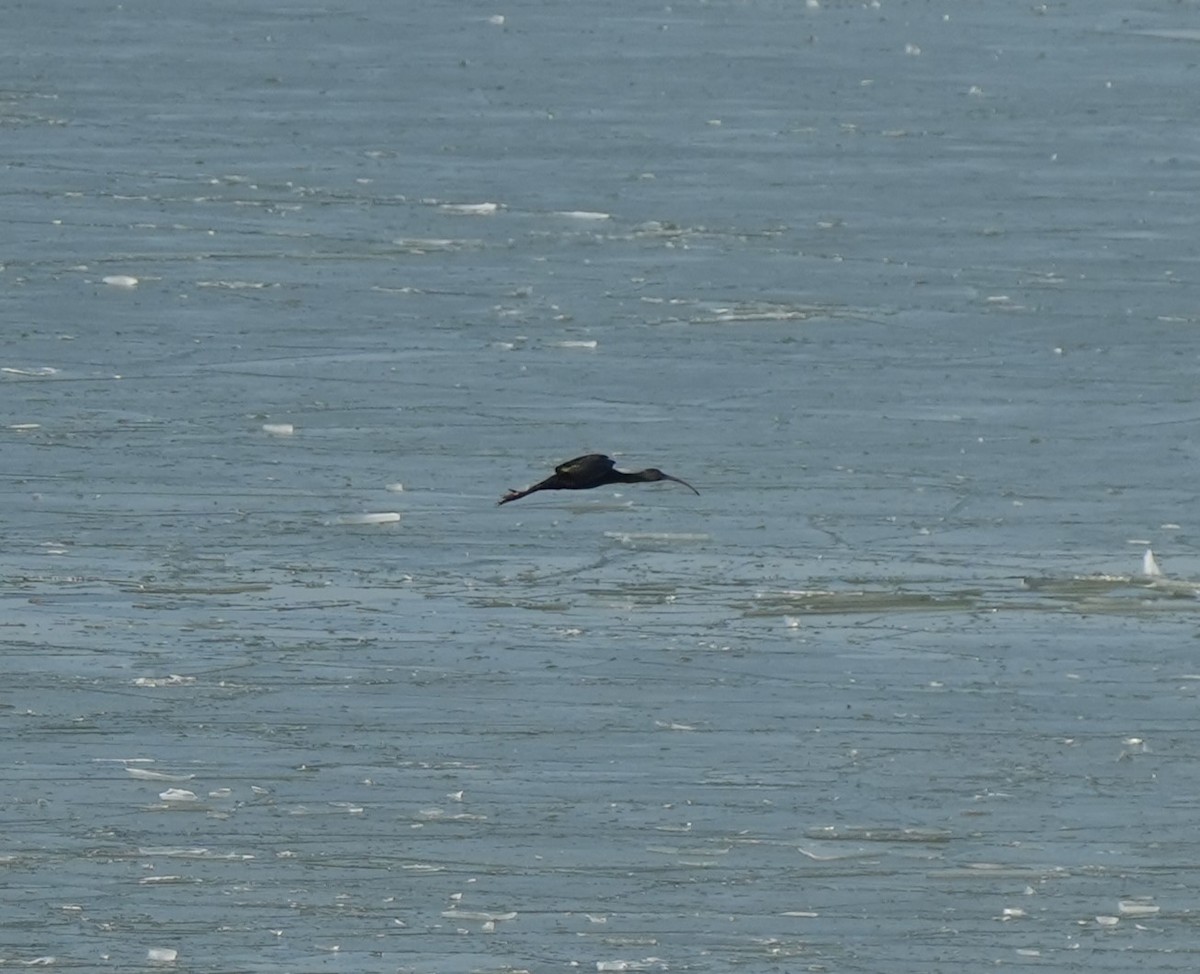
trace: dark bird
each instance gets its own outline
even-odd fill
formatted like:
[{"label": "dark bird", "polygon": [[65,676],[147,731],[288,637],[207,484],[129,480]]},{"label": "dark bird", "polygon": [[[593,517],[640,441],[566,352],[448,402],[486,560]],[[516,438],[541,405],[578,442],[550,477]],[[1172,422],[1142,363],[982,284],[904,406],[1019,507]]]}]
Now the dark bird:
[{"label": "dark bird", "polygon": [[541,490],[582,490],[610,484],[648,482],[668,480],[682,484],[698,495],[698,491],[685,481],[667,474],[656,468],[651,468],[634,472],[626,472],[615,469],[615,463],[608,455],[590,454],[567,461],[557,466],[554,475],[522,491],[510,490],[498,503],[502,505]]}]

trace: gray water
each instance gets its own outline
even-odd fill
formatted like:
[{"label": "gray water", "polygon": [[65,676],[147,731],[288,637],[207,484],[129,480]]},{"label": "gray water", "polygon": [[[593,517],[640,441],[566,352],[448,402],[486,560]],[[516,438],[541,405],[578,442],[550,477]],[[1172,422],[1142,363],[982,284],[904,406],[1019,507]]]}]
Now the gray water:
[{"label": "gray water", "polygon": [[[569,4],[157,4],[21,4],[6,10],[0,88],[4,222],[0,394],[3,506],[0,728],[0,964],[78,970],[446,972],[489,971],[1193,971],[1200,948],[1196,474],[1200,30],[1194,3],[721,2]],[[577,453],[661,468],[698,486],[639,485],[494,503]],[[1165,574],[1144,574],[1149,547]]]}]

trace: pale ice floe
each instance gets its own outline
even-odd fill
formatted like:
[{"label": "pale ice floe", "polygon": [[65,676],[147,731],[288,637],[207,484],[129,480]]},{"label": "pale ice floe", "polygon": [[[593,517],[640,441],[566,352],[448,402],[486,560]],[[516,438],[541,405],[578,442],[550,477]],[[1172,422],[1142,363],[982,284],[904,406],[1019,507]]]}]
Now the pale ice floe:
[{"label": "pale ice floe", "polygon": [[1148,547],[1143,555],[1141,570],[1141,579],[1150,589],[1171,596],[1187,596],[1200,597],[1200,579],[1190,578],[1169,578],[1162,569],[1152,550]]},{"label": "pale ice floe", "polygon": [[129,275],[110,275],[102,278],[102,283],[113,287],[129,289],[137,287],[139,283],[139,278]]},{"label": "pale ice floe", "polygon": [[186,781],[194,778],[195,774],[175,774],[138,767],[128,767],[124,769],[129,776],[140,780],[165,781]]},{"label": "pale ice floe", "polygon": [[295,425],[288,423],[268,423],[262,425],[261,430],[271,436],[285,437],[294,435],[295,431]]},{"label": "pale ice floe", "polygon": [[494,202],[481,202],[479,203],[441,203],[438,207],[447,212],[463,215],[486,216],[495,214],[502,206]]},{"label": "pale ice floe", "polygon": [[711,536],[706,533],[640,532],[629,532],[607,531],[602,535],[606,538],[617,541],[623,544],[636,544],[640,542],[661,543],[690,543],[708,541]]},{"label": "pale ice floe", "polygon": [[434,807],[421,809],[412,817],[418,822],[476,822],[487,821],[488,816],[464,812],[449,813],[443,809]]},{"label": "pale ice floe", "polygon": [[555,211],[553,215],[565,218],[586,221],[603,221],[611,219],[611,214],[600,211],[596,211],[575,210],[573,211]]},{"label": "pale ice floe", "polygon": [[169,788],[158,795],[162,801],[170,803],[195,803],[200,801],[199,795],[189,789]]},{"label": "pale ice floe", "polygon": [[1131,31],[1131,33],[1147,37],[1172,40],[1200,42],[1200,28],[1176,27],[1168,28],[1142,28]]},{"label": "pale ice floe", "polygon": [[393,512],[380,512],[342,515],[337,518],[335,523],[343,525],[369,525],[395,523],[401,521],[401,513]]},{"label": "pale ice floe", "polygon": [[695,731],[699,728],[694,724],[689,724],[673,721],[668,721],[654,720],[654,726],[660,729],[676,731]]},{"label": "pale ice floe", "polygon": [[1153,898],[1149,896],[1138,896],[1118,900],[1118,911],[1121,916],[1142,917],[1155,915],[1160,912],[1160,907],[1153,902]]},{"label": "pale ice floe", "polygon": [[508,921],[516,918],[518,914],[514,911],[497,912],[464,910],[454,907],[441,912],[441,917],[467,921],[492,922]]},{"label": "pale ice floe", "polygon": [[174,963],[178,958],[178,952],[175,948],[156,947],[152,947],[147,949],[147,959],[149,962],[162,964]]},{"label": "pale ice floe", "polygon": [[[482,246],[482,241],[475,239],[433,238],[397,238],[392,241],[393,245],[408,253],[419,255],[434,252],[450,252],[457,251],[470,247],[477,247]],[[416,289],[408,287],[389,290],[411,293],[420,293]]]},{"label": "pale ice floe", "polygon": [[0,367],[0,373],[32,377],[48,377],[58,374],[60,370],[53,367],[44,366],[44,367],[25,368],[9,367]]},{"label": "pale ice floe", "polygon": [[252,289],[263,289],[274,286],[266,282],[235,280],[203,280],[195,282],[197,287],[206,288],[217,288],[233,290]]},{"label": "pale ice floe", "polygon": [[1161,577],[1163,573],[1160,568],[1151,549],[1147,548],[1143,557],[1143,561],[1142,574],[1148,577]]},{"label": "pale ice floe", "polygon": [[165,677],[141,677],[133,679],[132,684],[137,687],[174,687],[191,685],[196,683],[195,677],[172,674]]}]

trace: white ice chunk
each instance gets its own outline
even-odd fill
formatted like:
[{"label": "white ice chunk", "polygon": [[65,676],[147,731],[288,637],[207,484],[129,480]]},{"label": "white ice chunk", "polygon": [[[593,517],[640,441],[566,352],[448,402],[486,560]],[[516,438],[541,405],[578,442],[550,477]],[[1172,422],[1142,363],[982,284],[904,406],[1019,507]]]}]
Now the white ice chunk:
[{"label": "white ice chunk", "polygon": [[1160,568],[1151,549],[1147,548],[1144,554],[1142,570],[1143,575],[1150,577],[1161,577],[1163,573]]},{"label": "white ice chunk", "polygon": [[452,203],[441,204],[441,209],[449,212],[467,215],[491,215],[496,213],[500,207],[496,202],[483,202],[482,203],[460,204],[450,204]]},{"label": "white ice chunk", "polygon": [[337,519],[337,523],[348,525],[364,525],[394,523],[401,520],[401,514],[397,512],[378,512],[370,513],[342,515]]},{"label": "white ice chunk", "polygon": [[170,788],[159,794],[160,799],[167,802],[186,803],[191,803],[199,801],[199,798],[195,792],[185,789]]},{"label": "white ice chunk", "polygon": [[103,283],[110,286],[124,288],[135,288],[139,283],[139,278],[128,275],[109,275],[101,279]]},{"label": "white ice chunk", "polygon": [[467,921],[487,922],[508,921],[516,918],[518,914],[514,911],[500,912],[462,910],[455,908],[442,911],[441,916],[445,918],[450,918]]},{"label": "white ice chunk", "polygon": [[295,428],[293,424],[287,423],[282,423],[278,424],[263,424],[262,429],[265,433],[276,436],[290,436],[294,434]]},{"label": "white ice chunk", "polygon": [[173,774],[141,768],[133,767],[125,767],[126,772],[132,777],[142,780],[169,781],[185,781],[196,777],[192,774]]},{"label": "white ice chunk", "polygon": [[159,687],[192,685],[196,682],[196,678],[194,677],[171,674],[164,678],[144,677],[135,678],[132,682],[134,686],[141,687]]}]

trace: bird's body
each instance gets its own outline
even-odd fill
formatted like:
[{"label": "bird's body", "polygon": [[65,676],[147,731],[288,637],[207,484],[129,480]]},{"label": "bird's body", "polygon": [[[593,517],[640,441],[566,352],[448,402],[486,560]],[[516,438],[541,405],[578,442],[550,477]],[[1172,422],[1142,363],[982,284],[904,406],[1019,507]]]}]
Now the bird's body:
[{"label": "bird's body", "polygon": [[615,470],[615,463],[610,457],[599,454],[591,454],[572,459],[557,466],[552,476],[522,491],[511,490],[499,501],[500,505],[519,499],[540,490],[575,490],[595,488],[606,484],[648,482],[670,480],[682,484],[698,494],[694,487],[680,479],[666,474],[656,468],[633,472]]}]

